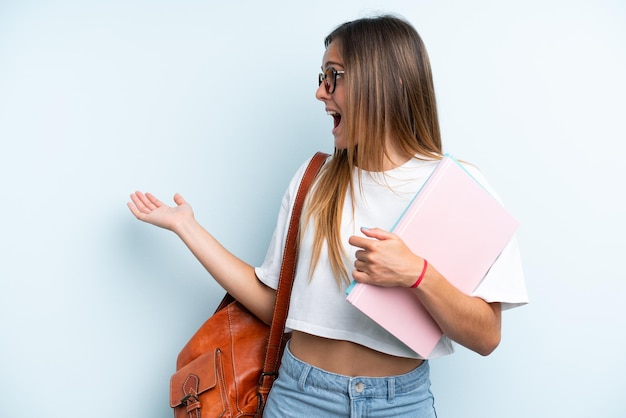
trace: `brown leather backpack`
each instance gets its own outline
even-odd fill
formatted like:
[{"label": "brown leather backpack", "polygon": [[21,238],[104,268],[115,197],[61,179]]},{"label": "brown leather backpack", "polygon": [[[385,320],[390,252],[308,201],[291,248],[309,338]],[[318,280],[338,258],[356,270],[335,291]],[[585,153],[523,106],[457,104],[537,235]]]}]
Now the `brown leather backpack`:
[{"label": "brown leather backpack", "polygon": [[261,416],[270,389],[277,376],[281,357],[287,338],[284,332],[297,256],[297,245],[300,217],[306,194],[316,175],[329,155],[317,152],[309,164],[299,187],[291,217],[285,246],[271,328],[260,320],[227,294],[213,315],[199,328],[179,354],[176,366],[177,370],[171,378],[170,387],[170,405],[173,409],[175,418],[248,417]]}]

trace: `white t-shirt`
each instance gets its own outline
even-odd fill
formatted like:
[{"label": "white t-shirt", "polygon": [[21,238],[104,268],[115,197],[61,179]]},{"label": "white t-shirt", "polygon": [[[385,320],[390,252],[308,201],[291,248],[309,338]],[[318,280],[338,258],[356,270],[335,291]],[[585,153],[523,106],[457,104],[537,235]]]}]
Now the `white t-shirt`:
[{"label": "white t-shirt", "polygon": [[[314,275],[309,280],[309,267],[312,251],[313,227],[309,224],[300,246],[294,283],[286,326],[288,330],[296,330],[327,338],[352,341],[378,351],[401,357],[420,358],[420,356],[364,314],[347,302],[345,293],[348,283],[337,284],[332,272],[324,245]],[[346,193],[341,224],[341,239],[349,257],[346,263],[346,269],[350,274],[354,267],[354,255],[357,248],[350,245],[347,240],[353,235],[361,235],[360,227],[390,229],[439,162],[412,159],[403,165],[383,173],[362,171],[362,188],[355,188],[354,217],[350,193]],[[502,309],[508,309],[528,302],[522,265],[516,240],[514,237],[501,254],[473,294],[489,302],[502,302]],[[283,197],[276,227],[263,264],[255,269],[257,277],[270,288],[277,288],[283,250],[290,216],[298,187],[308,161],[297,171]],[[451,341],[444,335],[429,358],[442,356],[453,352]],[[495,193],[478,170],[470,165],[464,164],[468,171],[489,191],[497,198]]]}]

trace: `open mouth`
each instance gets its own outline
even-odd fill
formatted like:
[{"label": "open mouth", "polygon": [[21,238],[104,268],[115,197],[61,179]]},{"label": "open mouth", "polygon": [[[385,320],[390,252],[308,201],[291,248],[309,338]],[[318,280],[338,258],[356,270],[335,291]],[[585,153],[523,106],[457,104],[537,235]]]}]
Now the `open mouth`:
[{"label": "open mouth", "polygon": [[333,117],[334,127],[335,128],[337,128],[339,125],[341,121],[341,115],[338,113],[334,111],[327,111],[327,114]]}]

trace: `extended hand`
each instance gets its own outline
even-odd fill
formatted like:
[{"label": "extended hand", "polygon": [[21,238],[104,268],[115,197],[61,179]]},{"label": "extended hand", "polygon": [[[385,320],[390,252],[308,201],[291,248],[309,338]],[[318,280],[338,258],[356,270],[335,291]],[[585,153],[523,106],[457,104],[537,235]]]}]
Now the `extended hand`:
[{"label": "extended hand", "polygon": [[132,202],[128,202],[128,206],[130,210],[137,219],[168,230],[175,231],[177,225],[179,225],[184,219],[193,218],[193,211],[191,207],[183,198],[180,194],[175,194],[174,199],[176,206],[172,207],[164,204],[152,194],[148,193],[145,194],[138,191],[130,195]]},{"label": "extended hand", "polygon": [[420,275],[424,260],[412,253],[403,241],[395,234],[376,228],[371,229],[364,228],[360,229],[367,237],[353,236],[348,240],[351,245],[361,248],[355,252],[355,269],[352,274],[354,279],[359,282],[368,283],[387,287],[396,286],[411,287]]}]

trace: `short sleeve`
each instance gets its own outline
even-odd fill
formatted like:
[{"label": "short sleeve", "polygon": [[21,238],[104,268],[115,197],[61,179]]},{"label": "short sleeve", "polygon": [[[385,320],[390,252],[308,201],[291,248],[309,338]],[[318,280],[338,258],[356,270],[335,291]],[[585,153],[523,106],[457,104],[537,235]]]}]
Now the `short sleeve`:
[{"label": "short sleeve", "polygon": [[[503,311],[504,310],[527,304],[529,300],[526,287],[520,250],[516,236],[514,236],[500,254],[472,295],[483,299],[488,302],[501,302]],[[463,164],[468,172],[488,191],[501,203],[501,199],[487,181],[482,173],[475,166]]]},{"label": "short sleeve", "polygon": [[275,289],[278,287],[279,278],[284,248],[291,214],[295,201],[296,194],[302,178],[311,159],[307,159],[296,172],[282,198],[275,229],[266,254],[263,264],[255,268],[255,274],[260,281],[269,287]]},{"label": "short sleeve", "polygon": [[500,302],[502,305],[502,310],[513,308],[528,303],[528,298],[520,253],[516,237],[513,237],[496,260],[472,295],[483,299],[488,302]]}]

